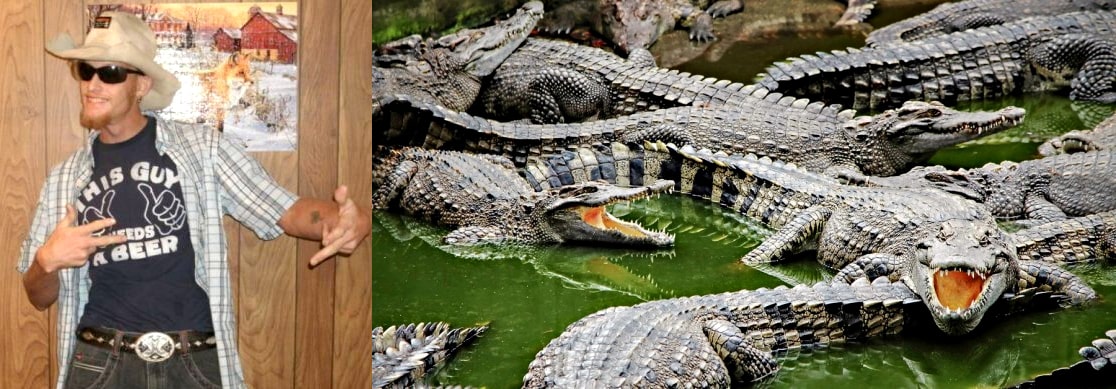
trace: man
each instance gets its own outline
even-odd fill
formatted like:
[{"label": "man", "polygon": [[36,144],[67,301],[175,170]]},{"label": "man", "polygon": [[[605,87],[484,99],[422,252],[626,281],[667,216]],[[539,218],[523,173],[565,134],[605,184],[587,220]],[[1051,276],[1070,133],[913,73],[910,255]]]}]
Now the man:
[{"label": "man", "polygon": [[344,185],[335,191],[334,202],[299,198],[276,184],[257,162],[211,129],[171,122],[141,113],[167,107],[180,85],[174,76],[154,62],[156,47],[152,31],[134,15],[109,11],[96,19],[82,46],[76,47],[65,34],[47,46],[50,54],[69,61],[80,86],[82,126],[92,130],[84,147],[53,169],[45,182],[27,239],[23,243],[19,267],[31,303],[42,311],[57,301],[60,369],[59,387],[244,387],[243,376],[235,347],[236,333],[221,216],[230,214],[265,240],[282,234],[322,241],[324,247],[309,260],[312,266],[338,253],[351,253],[370,231],[370,218],[349,199]]}]

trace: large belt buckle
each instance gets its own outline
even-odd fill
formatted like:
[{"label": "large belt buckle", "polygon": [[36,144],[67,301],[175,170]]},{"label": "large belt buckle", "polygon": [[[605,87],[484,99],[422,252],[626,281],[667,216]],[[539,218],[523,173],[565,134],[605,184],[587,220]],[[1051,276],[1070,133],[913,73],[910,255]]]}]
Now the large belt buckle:
[{"label": "large belt buckle", "polygon": [[158,332],[149,332],[142,335],[137,339],[134,349],[138,357],[147,362],[160,362],[169,359],[173,354],[175,346],[173,338],[164,333]]}]

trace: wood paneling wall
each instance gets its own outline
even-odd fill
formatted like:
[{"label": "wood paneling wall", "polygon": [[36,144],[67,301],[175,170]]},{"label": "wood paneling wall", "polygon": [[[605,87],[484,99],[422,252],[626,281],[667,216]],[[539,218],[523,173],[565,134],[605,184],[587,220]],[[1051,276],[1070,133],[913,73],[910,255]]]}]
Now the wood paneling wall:
[{"label": "wood paneling wall", "polygon": [[[40,313],[28,303],[15,265],[46,171],[79,147],[84,135],[77,122],[79,104],[76,87],[64,62],[46,54],[44,44],[61,32],[82,36],[84,23],[83,7],[93,3],[137,3],[133,0],[5,0],[0,10],[0,133],[0,257],[0,297],[0,388],[53,388],[56,375],[55,309]],[[226,220],[238,316],[240,354],[249,386],[256,388],[371,388],[371,250],[367,241],[350,257],[339,257],[312,269],[306,263],[319,244],[287,237],[264,243],[230,219]],[[370,209],[371,119],[371,0],[306,0],[299,3],[300,30],[299,145],[297,152],[259,153],[255,155],[281,184],[303,196],[330,198],[336,185],[349,185],[351,197],[365,209]]]}]

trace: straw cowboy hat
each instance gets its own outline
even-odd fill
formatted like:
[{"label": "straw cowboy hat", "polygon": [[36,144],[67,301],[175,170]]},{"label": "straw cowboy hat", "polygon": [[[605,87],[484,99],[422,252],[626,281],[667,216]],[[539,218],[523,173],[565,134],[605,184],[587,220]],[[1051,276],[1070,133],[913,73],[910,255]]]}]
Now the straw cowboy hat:
[{"label": "straw cowboy hat", "polygon": [[170,104],[176,92],[180,87],[180,83],[176,77],[154,61],[156,50],[154,34],[146,24],[133,14],[118,12],[105,12],[95,18],[92,29],[88,33],[82,46],[75,47],[73,39],[67,34],[61,34],[45,47],[49,53],[63,59],[76,60],[116,62],[127,64],[136,68],[152,79],[153,85],[147,95],[142,98],[140,105],[141,110],[156,110],[164,108]]}]

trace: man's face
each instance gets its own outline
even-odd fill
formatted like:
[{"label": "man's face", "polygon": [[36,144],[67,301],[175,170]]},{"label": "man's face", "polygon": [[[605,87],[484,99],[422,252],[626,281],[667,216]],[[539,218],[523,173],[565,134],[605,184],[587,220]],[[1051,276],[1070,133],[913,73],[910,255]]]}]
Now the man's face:
[{"label": "man's face", "polygon": [[[102,80],[100,74],[95,74],[88,82],[79,78],[82,107],[80,122],[83,127],[94,129],[103,129],[109,125],[120,121],[133,109],[138,110],[139,97],[145,95],[151,86],[150,78],[137,74],[129,73],[123,82],[115,83],[107,83]],[[112,65],[135,70],[129,65],[116,62],[84,61],[94,68],[99,68]]]}]

